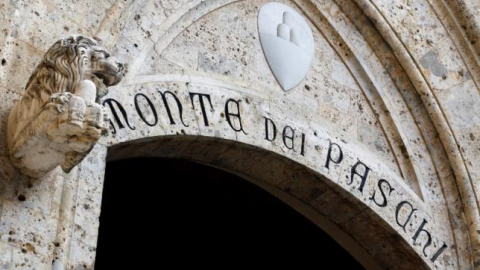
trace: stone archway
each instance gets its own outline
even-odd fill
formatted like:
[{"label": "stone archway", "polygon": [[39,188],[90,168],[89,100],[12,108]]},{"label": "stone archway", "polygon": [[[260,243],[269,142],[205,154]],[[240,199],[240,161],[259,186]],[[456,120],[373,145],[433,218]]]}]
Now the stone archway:
[{"label": "stone archway", "polygon": [[[310,19],[316,46],[312,69],[303,82],[291,92],[284,92],[276,82],[264,58],[257,31],[257,10],[265,1],[212,1],[180,7],[161,27],[168,28],[156,43],[144,43],[134,58],[126,54],[124,60],[131,63],[131,71],[125,81],[113,90],[102,102],[111,114],[111,135],[102,139],[98,148],[101,154],[92,155],[78,170],[87,177],[103,178],[95,169],[108,152],[110,158],[154,154],[164,157],[175,156],[199,161],[236,173],[245,173],[246,168],[252,171],[251,175],[242,175],[280,197],[317,223],[341,241],[369,267],[409,268],[404,262],[413,262],[416,268],[457,268],[469,263],[470,257],[462,255],[470,244],[464,224],[475,216],[475,212],[463,219],[456,219],[460,200],[466,208],[472,202],[462,201],[457,189],[469,188],[463,180],[462,164],[453,166],[457,179],[451,174],[452,166],[444,157],[459,161],[456,151],[446,153],[445,146],[450,144],[443,121],[419,89],[411,74],[405,71],[403,59],[395,57],[401,52],[388,46],[392,41],[383,37],[369,21],[371,10],[350,2],[343,6],[333,1],[317,2],[283,1]],[[314,184],[302,183],[298,186],[299,194],[293,195],[294,185],[306,173],[309,179],[322,179]],[[345,217],[337,210],[321,211],[332,205],[344,207]],[[116,47],[118,52],[133,49],[121,43]],[[429,53],[426,62],[434,61]],[[277,182],[268,182],[276,179],[290,179]],[[139,24],[145,23],[140,15]]]},{"label": "stone archway", "polygon": [[[190,158],[240,174],[250,170],[248,178],[296,207],[328,231],[349,237],[353,253],[370,253],[368,261],[383,266],[395,260],[417,262],[415,268],[448,269],[478,268],[480,239],[478,132],[480,125],[479,110],[479,20],[473,15],[478,6],[471,0],[441,1],[421,0],[415,1],[345,0],[278,0],[294,9],[309,22],[316,45],[312,68],[303,82],[290,92],[283,91],[270,70],[260,46],[257,23],[258,10],[267,0],[151,1],[90,1],[87,9],[78,3],[58,10],[51,3],[66,4],[52,0],[21,7],[23,0],[0,7],[2,14],[9,14],[5,29],[12,28],[10,37],[0,36],[4,44],[0,85],[5,93],[0,116],[4,120],[14,100],[18,99],[28,74],[57,33],[74,29],[103,38],[107,47],[131,67],[127,78],[102,101],[111,115],[111,133],[103,138],[81,165],[68,174],[58,170],[37,181],[16,173],[6,157],[4,143],[0,144],[1,183],[0,262],[20,268],[35,266],[58,269],[91,267],[94,260],[105,160],[145,154]],[[338,201],[345,213],[325,208]],[[40,38],[35,34],[42,24],[47,29]]]},{"label": "stone archway", "polygon": [[[95,270],[119,268],[133,263],[138,269],[151,267],[152,259],[158,265],[174,265],[192,268],[207,265],[211,268],[234,266],[268,265],[273,268],[289,265],[300,268],[316,265],[320,261],[325,265],[336,265],[341,269],[363,269],[361,265],[345,250],[317,226],[292,208],[264,190],[244,179],[223,170],[188,160],[172,158],[154,158],[150,157],[125,159],[107,162],[100,220],[99,237],[96,253]],[[140,184],[132,186],[132,180]],[[149,258],[141,261],[137,258]]]},{"label": "stone archway", "polygon": [[330,235],[368,269],[428,269],[427,265],[409,245],[407,241],[398,237],[397,232],[354,196],[342,189],[332,185],[332,181],[296,162],[277,154],[262,149],[231,141],[202,137],[180,136],[173,136],[164,138],[155,138],[124,143],[109,148],[106,161],[112,161],[122,159],[140,157],[182,158],[213,166],[240,176],[261,187],[291,206],[311,220]]}]

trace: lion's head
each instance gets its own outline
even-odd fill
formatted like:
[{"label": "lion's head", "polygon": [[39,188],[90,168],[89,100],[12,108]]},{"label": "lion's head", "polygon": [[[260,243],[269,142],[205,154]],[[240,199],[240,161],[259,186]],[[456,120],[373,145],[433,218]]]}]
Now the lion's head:
[{"label": "lion's head", "polygon": [[31,76],[26,87],[26,96],[33,99],[40,98],[43,103],[47,102],[50,95],[56,93],[73,92],[77,83],[83,80],[91,80],[97,87],[97,96],[102,96],[106,94],[106,87],[119,83],[123,76],[125,71],[124,65],[118,62],[99,44],[97,40],[81,36],[72,36],[58,41],[46,52],[43,60],[38,66],[35,71]]}]

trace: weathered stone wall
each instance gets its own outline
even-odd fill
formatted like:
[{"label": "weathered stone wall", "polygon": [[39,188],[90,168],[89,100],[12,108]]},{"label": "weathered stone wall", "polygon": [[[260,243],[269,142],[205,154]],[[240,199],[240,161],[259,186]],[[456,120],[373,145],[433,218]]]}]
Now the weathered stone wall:
[{"label": "weathered stone wall", "polygon": [[[299,86],[286,93],[277,83],[264,57],[258,34],[257,19],[259,9],[267,0],[147,1],[20,1],[0,3],[0,56],[0,268],[10,269],[91,269],[94,262],[105,160],[139,156],[155,156],[188,158],[237,173],[272,192],[307,216],[332,235],[371,269],[480,269],[479,160],[480,100],[478,84],[480,80],[478,6],[474,1],[461,0],[448,2],[432,0],[407,1],[357,0],[279,1],[294,8],[308,20],[315,40],[315,55],[310,72]],[[17,173],[8,160],[5,145],[6,118],[15,101],[21,97],[28,78],[50,45],[57,40],[73,33],[99,37],[111,53],[129,66],[127,77],[102,100],[111,114],[112,126],[109,135],[104,137],[82,164],[67,174],[58,169],[42,179],[32,179]]]}]

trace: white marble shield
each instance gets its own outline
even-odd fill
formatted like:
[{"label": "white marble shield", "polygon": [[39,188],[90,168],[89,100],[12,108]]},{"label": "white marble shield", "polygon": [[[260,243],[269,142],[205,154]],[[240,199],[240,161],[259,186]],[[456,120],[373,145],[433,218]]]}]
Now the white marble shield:
[{"label": "white marble shield", "polygon": [[312,31],[305,19],[296,11],[287,5],[275,2],[271,2],[264,5],[260,10],[258,18],[258,25],[261,44],[268,63],[274,75],[281,86],[286,91],[290,90],[304,80],[310,69],[314,54],[314,41]]}]

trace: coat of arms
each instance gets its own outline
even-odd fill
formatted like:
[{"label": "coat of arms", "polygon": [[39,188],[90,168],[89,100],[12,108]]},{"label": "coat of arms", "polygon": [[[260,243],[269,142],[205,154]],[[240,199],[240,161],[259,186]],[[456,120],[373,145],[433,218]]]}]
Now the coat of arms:
[{"label": "coat of arms", "polygon": [[290,90],[304,80],[310,69],[314,54],[314,41],[311,28],[302,16],[292,8],[280,3],[272,2],[264,5],[260,10],[258,18],[258,25],[261,43],[268,63],[274,75],[281,86],[286,91]]}]

